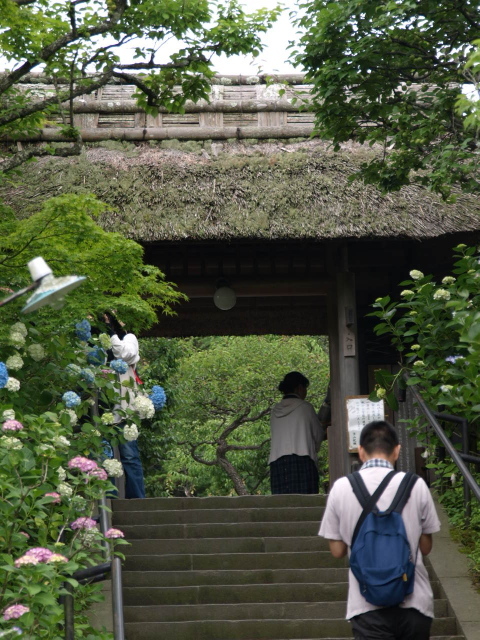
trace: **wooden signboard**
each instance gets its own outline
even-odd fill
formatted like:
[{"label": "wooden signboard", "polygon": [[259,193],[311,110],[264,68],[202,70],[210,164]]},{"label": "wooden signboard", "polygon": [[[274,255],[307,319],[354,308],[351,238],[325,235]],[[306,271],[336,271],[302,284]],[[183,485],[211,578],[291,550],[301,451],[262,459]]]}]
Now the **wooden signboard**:
[{"label": "wooden signboard", "polygon": [[346,406],[346,410],[348,438],[348,452],[353,453],[358,451],[359,440],[361,431],[365,425],[374,420],[385,420],[385,409],[383,400],[378,402],[374,402],[369,400],[367,395],[361,395],[359,396],[348,396],[345,398]]}]

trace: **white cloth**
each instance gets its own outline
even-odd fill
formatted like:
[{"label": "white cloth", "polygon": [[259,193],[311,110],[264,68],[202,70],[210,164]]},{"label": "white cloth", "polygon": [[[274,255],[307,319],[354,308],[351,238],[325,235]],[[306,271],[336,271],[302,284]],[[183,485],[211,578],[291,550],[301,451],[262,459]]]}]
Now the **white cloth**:
[{"label": "white cloth", "polygon": [[[433,618],[433,595],[422,555],[418,548],[421,534],[430,534],[440,530],[440,524],[429,489],[423,479],[418,479],[414,486],[410,497],[402,512],[402,516],[413,556],[417,552],[414,589],[413,593],[407,597],[400,607],[416,609],[426,616]],[[349,481],[345,476],[335,482],[328,497],[327,504],[320,528],[319,535],[330,540],[340,540],[347,544],[349,556],[351,541],[355,527],[363,509],[354,493]],[[346,619],[380,608],[367,602],[360,592],[358,582],[350,569],[349,574],[349,586]],[[371,495],[390,470],[383,467],[370,467],[360,471],[368,491]],[[399,472],[390,482],[377,503],[380,510],[385,510],[390,506],[401,481],[405,474]]]},{"label": "white cloth", "polygon": [[296,397],[291,398],[285,398],[274,406],[271,413],[270,425],[271,429],[271,449],[268,463],[270,463],[285,455],[309,456],[317,464],[317,452],[324,437],[324,431],[312,405],[308,402]]},{"label": "white cloth", "polygon": [[[124,418],[118,414],[117,409],[123,409],[132,408],[132,404],[136,394],[137,384],[136,384],[134,368],[140,359],[138,341],[135,335],[131,333],[127,333],[122,340],[116,335],[111,336],[112,351],[115,358],[124,360],[129,366],[125,374],[117,374],[120,384],[119,392],[121,396],[121,402],[114,407],[115,423],[121,422]],[[123,386],[123,382],[129,382],[129,386]],[[131,388],[129,380],[133,382],[133,389]]]}]

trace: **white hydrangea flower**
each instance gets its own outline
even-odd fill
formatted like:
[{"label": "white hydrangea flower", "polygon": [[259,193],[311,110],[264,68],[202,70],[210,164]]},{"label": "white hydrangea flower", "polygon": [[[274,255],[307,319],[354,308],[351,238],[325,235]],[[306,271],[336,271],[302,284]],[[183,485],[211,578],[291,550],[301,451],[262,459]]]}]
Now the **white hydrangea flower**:
[{"label": "white hydrangea flower", "polygon": [[15,437],[9,436],[0,436],[0,447],[3,447],[8,450],[20,450],[23,446],[21,440]]},{"label": "white hydrangea flower", "polygon": [[108,426],[114,424],[115,421],[114,414],[110,412],[106,412],[102,414],[101,419],[102,424]]},{"label": "white hydrangea flower", "polygon": [[453,385],[451,385],[445,384],[447,385],[442,385],[440,386],[440,390],[444,393],[448,393],[453,389]]},{"label": "white hydrangea flower", "polygon": [[87,501],[84,497],[77,495],[73,498],[72,502],[72,506],[76,511],[83,512],[85,511],[88,505]]},{"label": "white hydrangea flower", "polygon": [[424,277],[424,275],[421,271],[417,270],[413,269],[415,270],[410,271],[410,277],[414,280],[418,280]]},{"label": "white hydrangea flower", "polygon": [[84,529],[79,531],[78,536],[79,540],[82,542],[85,547],[89,547],[93,545],[99,532],[95,527],[91,529]]},{"label": "white hydrangea flower", "polygon": [[440,288],[434,293],[433,298],[435,300],[449,300],[451,296],[450,292],[445,289]]},{"label": "white hydrangea flower", "polygon": [[136,411],[141,419],[150,419],[155,415],[155,409],[153,404],[150,399],[142,395],[138,395],[134,400],[132,406],[133,410]]},{"label": "white hydrangea flower", "polygon": [[115,459],[108,459],[103,462],[103,466],[109,476],[114,477],[121,477],[123,474],[123,468],[122,463]]},{"label": "white hydrangea flower", "polygon": [[54,445],[57,447],[62,448],[66,448],[70,447],[70,441],[64,436],[58,436],[54,438]]},{"label": "white hydrangea flower", "polygon": [[455,485],[457,477],[455,473],[452,473],[451,477],[450,475],[450,480],[452,485]]},{"label": "white hydrangea flower", "polygon": [[28,331],[25,324],[21,322],[17,322],[12,325],[10,329],[10,333],[20,333],[24,338],[28,335]]},{"label": "white hydrangea flower", "polygon": [[4,411],[3,410],[2,418],[4,421],[9,420],[14,420],[15,418],[15,411],[12,409],[8,409]]},{"label": "white hydrangea flower", "polygon": [[56,491],[63,497],[71,497],[73,494],[73,488],[68,484],[64,482],[61,482],[57,487]]},{"label": "white hydrangea flower", "polygon": [[65,481],[66,477],[66,472],[62,466],[59,466],[57,470],[57,474],[61,483]]},{"label": "white hydrangea flower", "polygon": [[101,333],[98,337],[100,344],[103,349],[108,350],[112,348],[112,346],[111,339],[109,335],[105,333]]},{"label": "white hydrangea flower", "polygon": [[137,440],[139,434],[137,426],[135,424],[131,424],[129,425],[125,425],[124,429],[123,430],[123,435],[126,441],[132,441]]},{"label": "white hydrangea flower", "polygon": [[60,412],[60,415],[65,414],[69,416],[71,426],[75,426],[77,424],[78,420],[77,414],[76,414],[74,410],[70,409],[65,409]]},{"label": "white hydrangea flower", "polygon": [[414,368],[415,367],[421,367],[425,366],[425,365],[424,361],[420,360],[418,360],[413,363]]},{"label": "white hydrangea flower", "polygon": [[8,370],[16,371],[21,369],[24,365],[24,361],[23,360],[19,354],[15,354],[7,358],[7,359],[5,363],[7,367]]},{"label": "white hydrangea flower", "polygon": [[9,377],[5,387],[8,391],[15,392],[19,390],[20,388],[20,381],[17,379],[13,377]]},{"label": "white hydrangea flower", "polygon": [[442,279],[442,284],[447,285],[453,284],[456,280],[456,278],[452,276],[447,276]]},{"label": "white hydrangea flower", "polygon": [[27,350],[30,356],[33,360],[37,362],[42,360],[45,356],[45,352],[43,347],[41,344],[35,343],[28,346]]},{"label": "white hydrangea flower", "polygon": [[18,348],[19,348],[25,345],[25,339],[23,335],[21,333],[17,332],[11,332],[9,336],[9,342],[14,346]]},{"label": "white hydrangea flower", "polygon": [[411,290],[403,290],[400,295],[404,297],[414,296],[414,292]]}]

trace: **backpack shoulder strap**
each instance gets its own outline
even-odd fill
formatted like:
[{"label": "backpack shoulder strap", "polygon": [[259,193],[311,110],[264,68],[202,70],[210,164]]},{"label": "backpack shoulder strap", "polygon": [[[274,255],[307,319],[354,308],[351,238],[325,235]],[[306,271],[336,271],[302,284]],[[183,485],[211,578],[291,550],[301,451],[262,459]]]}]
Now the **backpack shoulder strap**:
[{"label": "backpack shoulder strap", "polygon": [[393,469],[385,476],[380,484],[372,495],[369,494],[364,482],[359,472],[355,472],[347,476],[353,490],[363,509],[363,511],[357,523],[352,538],[352,546],[364,521],[371,511],[378,512],[378,508],[376,507],[376,503],[391,480],[396,473]]},{"label": "backpack shoulder strap", "polygon": [[401,513],[407,502],[411,494],[413,488],[419,476],[411,472],[407,472],[401,482],[394,498],[390,506],[387,511],[389,513],[394,512]]}]

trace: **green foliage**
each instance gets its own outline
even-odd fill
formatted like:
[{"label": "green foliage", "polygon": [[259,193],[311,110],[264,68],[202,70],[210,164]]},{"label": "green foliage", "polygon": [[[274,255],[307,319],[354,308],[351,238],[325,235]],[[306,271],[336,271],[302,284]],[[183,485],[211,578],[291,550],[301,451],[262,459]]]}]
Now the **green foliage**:
[{"label": "green foliage", "polygon": [[[456,259],[452,275],[446,275],[439,284],[432,277],[414,269],[410,273],[411,279],[402,282],[401,302],[392,301],[389,296],[375,300],[373,315],[381,321],[375,327],[377,335],[389,335],[400,356],[400,372],[394,376],[384,371],[376,371],[377,388],[370,396],[374,400],[385,398],[394,409],[396,403],[394,387],[397,382],[400,386],[418,385],[422,396],[432,410],[460,416],[469,422],[471,455],[476,455],[479,433],[480,403],[480,386],[478,382],[478,364],[480,360],[480,256],[477,247],[468,247],[462,244],[455,248]],[[457,486],[462,478],[450,457],[439,457],[441,443],[434,433],[425,426],[424,419],[409,420],[410,431],[426,445],[425,456],[428,460],[427,467],[435,470],[435,484],[459,538],[465,543],[474,562],[477,579],[480,574],[479,505],[474,503],[472,518],[468,521],[465,516],[461,489]],[[451,423],[444,423],[445,430],[455,444],[459,442],[461,435]],[[409,378],[402,378],[406,372]]]},{"label": "green foliage", "polygon": [[346,140],[384,146],[383,155],[364,164],[357,175],[368,183],[376,184],[384,191],[394,191],[410,183],[421,184],[438,193],[445,199],[450,198],[453,187],[458,186],[465,191],[478,192],[480,188],[478,177],[478,126],[471,127],[472,109],[478,109],[478,104],[465,105],[462,101],[462,86],[472,74],[478,87],[478,71],[473,42],[479,36],[480,12],[478,4],[467,2],[460,8],[455,0],[402,0],[380,3],[375,0],[308,0],[300,3],[303,13],[296,23],[302,30],[299,50],[293,52],[294,61],[307,71],[308,80],[314,83],[314,105],[318,134],[325,139],[331,140],[337,151]]},{"label": "green foliage", "polygon": [[[91,93],[115,77],[137,86],[136,101],[147,113],[155,115],[161,105],[174,113],[183,113],[186,100],[209,99],[213,55],[258,54],[262,49],[261,37],[278,17],[280,9],[267,10],[260,8],[247,15],[238,0],[161,0],[85,0],[81,2],[54,3],[37,0],[18,2],[14,0],[1,0],[2,29],[0,33],[0,55],[11,64],[12,69],[0,74],[0,135],[18,136],[37,132],[52,113],[67,107],[72,111],[72,101],[76,96]],[[38,68],[51,78],[57,89],[55,95],[44,95],[37,91],[26,91],[17,83]],[[166,61],[162,56],[162,44],[178,39],[178,48]],[[73,138],[77,134],[72,122],[64,122]],[[132,48],[135,52],[135,62],[129,58]]]},{"label": "green foliage", "polygon": [[[14,289],[28,282],[27,262],[40,254],[51,267],[56,276],[75,274],[87,276],[87,281],[66,297],[66,304],[61,313],[54,316],[48,308],[35,313],[35,322],[42,326],[49,326],[72,322],[90,314],[95,316],[108,308],[116,309],[119,315],[133,331],[149,326],[157,320],[157,311],[172,313],[171,305],[182,297],[157,268],[143,263],[143,249],[140,245],[118,233],[104,231],[95,221],[107,207],[91,195],[75,195],[71,194],[45,200],[41,210],[22,220],[18,220],[8,208],[3,209],[4,215],[0,221],[0,285]],[[24,301],[3,308],[0,317],[5,322],[13,320]]]},{"label": "green foliage", "polygon": [[[88,344],[75,339],[72,332],[51,334],[40,332],[36,326],[17,322],[10,327],[6,339],[0,342],[0,360],[6,362],[9,376],[7,384],[2,378],[0,393],[0,592],[0,635],[16,626],[20,627],[26,640],[61,640],[64,636],[64,610],[58,599],[65,592],[64,582],[74,587],[76,596],[76,639],[107,640],[113,636],[102,630],[94,630],[85,619],[85,610],[102,598],[98,585],[80,587],[73,576],[76,570],[104,562],[103,545],[107,540],[90,521],[84,529],[77,519],[94,517],[97,500],[112,487],[101,465],[103,460],[103,440],[118,441],[123,439],[112,424],[104,422],[91,411],[98,398],[104,405],[114,404],[119,398],[115,374],[100,371],[101,366],[87,365],[86,356]],[[94,475],[69,463],[78,456],[95,469]],[[74,389],[80,403],[69,409],[63,394]],[[29,608],[19,617],[6,614],[14,604]],[[32,549],[43,548],[44,558],[31,559]],[[138,417],[130,411],[128,421],[140,423]],[[82,370],[91,372],[88,383]],[[98,343],[98,339],[91,339],[90,346]]]},{"label": "green foliage", "polygon": [[[193,338],[186,340],[156,340],[149,345],[142,341],[142,354],[147,360],[140,372],[143,377],[146,372],[149,383],[157,375],[156,382],[165,387],[169,402],[149,431],[145,462],[151,465],[152,449],[157,461],[147,474],[147,485],[153,494],[228,495],[236,491],[269,493],[267,460],[269,451],[269,409],[278,398],[277,385],[289,370],[300,370],[310,378],[309,398],[314,405],[320,405],[328,384],[328,356],[324,339],[302,336],[251,336],[246,337]],[[164,369],[154,372],[156,361],[164,363]]]}]

